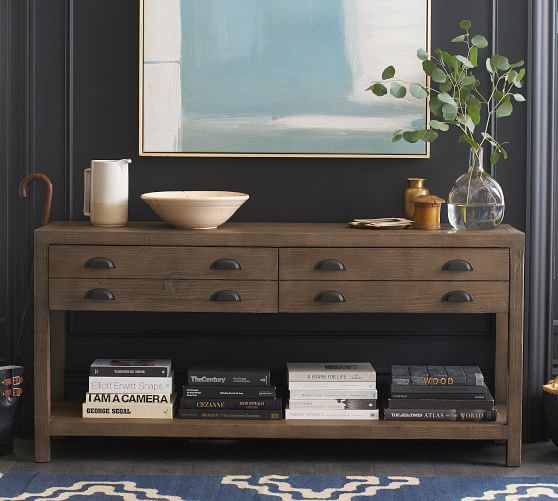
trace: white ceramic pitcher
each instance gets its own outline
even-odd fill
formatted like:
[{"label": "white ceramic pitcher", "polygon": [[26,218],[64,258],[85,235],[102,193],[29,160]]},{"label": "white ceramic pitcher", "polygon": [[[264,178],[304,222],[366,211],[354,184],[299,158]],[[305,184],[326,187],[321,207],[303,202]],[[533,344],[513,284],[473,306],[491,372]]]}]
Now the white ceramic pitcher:
[{"label": "white ceramic pitcher", "polygon": [[128,166],[131,162],[130,158],[120,160],[92,160],[90,168],[84,170],[84,215],[89,216],[91,224],[95,226],[108,227],[126,226],[128,219]]}]

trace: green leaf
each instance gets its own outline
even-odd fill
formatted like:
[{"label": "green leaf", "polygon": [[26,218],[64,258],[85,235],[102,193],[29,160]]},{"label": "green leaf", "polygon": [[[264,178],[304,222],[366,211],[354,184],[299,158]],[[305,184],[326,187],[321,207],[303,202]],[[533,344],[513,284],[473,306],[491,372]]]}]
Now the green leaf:
[{"label": "green leaf", "polygon": [[456,57],[448,53],[448,52],[437,49],[439,53],[439,55],[444,63],[454,70],[458,68],[458,65]]},{"label": "green leaf", "polygon": [[390,87],[390,91],[391,95],[397,98],[403,98],[406,94],[407,91],[405,87],[396,82],[392,82]]},{"label": "green leaf", "polygon": [[480,104],[478,105],[470,105],[467,107],[467,111],[469,116],[475,125],[479,125],[481,118],[481,108]]},{"label": "green leaf", "polygon": [[445,93],[440,93],[439,95],[438,93],[438,98],[441,102],[452,106],[456,108],[457,108],[457,104],[456,102],[449,94]]},{"label": "green leaf", "polygon": [[474,66],[472,62],[467,58],[466,57],[461,55],[457,55],[456,58],[463,66],[469,69],[473,68]]},{"label": "green leaf", "polygon": [[478,66],[478,48],[476,47],[472,47],[469,52],[469,59],[475,68],[476,67]]},{"label": "green leaf", "polygon": [[430,111],[436,116],[442,116],[442,110],[443,104],[438,98],[436,95],[432,95],[429,103]]},{"label": "green leaf", "polygon": [[399,134],[394,134],[392,137],[392,142],[397,142],[401,140],[403,136],[400,132]]},{"label": "green leaf", "polygon": [[504,101],[496,110],[496,116],[497,118],[501,118],[506,117],[511,115],[513,111],[513,106],[510,101]]},{"label": "green leaf", "polygon": [[471,44],[475,47],[481,48],[485,48],[488,46],[488,42],[486,38],[482,35],[476,35],[471,38]]},{"label": "green leaf", "polygon": [[433,61],[427,59],[422,62],[423,71],[430,77],[432,73],[437,67]]},{"label": "green leaf", "polygon": [[508,159],[508,154],[506,150],[500,145],[498,146],[498,150],[502,155],[503,159],[506,160]]},{"label": "green leaf", "polygon": [[452,39],[451,42],[455,43],[460,42],[464,42],[466,38],[466,36],[464,35],[459,35]]},{"label": "green leaf", "polygon": [[518,74],[515,70],[511,69],[506,75],[505,79],[507,83],[513,83]]},{"label": "green leaf", "polygon": [[464,19],[459,22],[459,27],[464,30],[468,30],[471,28],[472,24],[470,20]]},{"label": "green leaf", "polygon": [[525,102],[526,100],[524,96],[521,94],[517,93],[512,95],[515,101],[520,102]]},{"label": "green leaf", "polygon": [[438,139],[439,135],[435,130],[430,129],[430,130],[427,131],[427,133],[423,139],[423,141],[428,142],[432,142]]},{"label": "green leaf", "polygon": [[514,69],[520,67],[524,65],[524,60],[520,60],[515,63],[511,64],[510,63],[510,68]]},{"label": "green leaf", "polygon": [[509,60],[505,57],[498,54],[494,54],[491,58],[491,65],[493,69],[498,69],[503,71],[507,71],[510,67]]},{"label": "green leaf", "polygon": [[407,142],[411,143],[415,143],[422,139],[426,136],[427,132],[427,130],[423,129],[415,131],[408,131],[403,133],[403,137]]},{"label": "green leaf", "polygon": [[467,75],[462,78],[461,83],[463,87],[472,87],[474,86],[476,82],[476,78],[472,75]]},{"label": "green leaf", "polygon": [[445,120],[453,122],[456,119],[457,115],[457,107],[449,104],[444,104],[442,107],[442,115]]},{"label": "green leaf", "polygon": [[490,161],[491,165],[495,165],[499,160],[500,158],[500,153],[499,155],[498,151],[494,151],[490,157]]},{"label": "green leaf", "polygon": [[414,83],[410,85],[410,92],[414,97],[418,99],[422,99],[426,98],[428,94],[426,90],[422,85],[415,83]]},{"label": "green leaf", "polygon": [[450,130],[449,129],[449,125],[443,122],[442,122],[435,120],[431,120],[430,123],[430,127],[433,129],[444,131]]},{"label": "green leaf", "polygon": [[447,78],[445,73],[439,68],[435,68],[430,75],[433,81],[439,83],[445,83]]},{"label": "green leaf", "polygon": [[464,134],[459,137],[458,142],[467,144],[473,148],[477,149],[480,148],[479,144],[466,134]]},{"label": "green leaf", "polygon": [[522,81],[524,77],[526,72],[525,68],[521,68],[514,79],[513,83],[516,88],[520,88],[524,85],[522,85]]},{"label": "green leaf", "polygon": [[480,101],[474,95],[470,94],[469,94],[466,99],[466,104],[469,106],[479,106],[480,108]]},{"label": "green leaf", "polygon": [[385,68],[382,73],[382,80],[386,80],[394,77],[395,75],[395,69],[393,66],[389,66]]},{"label": "green leaf", "polygon": [[422,61],[428,60],[429,56],[425,49],[421,48],[420,47],[417,51],[417,58]]},{"label": "green leaf", "polygon": [[493,67],[492,66],[491,60],[492,59],[488,58],[486,60],[486,68],[488,72],[492,74],[494,71]]},{"label": "green leaf", "polygon": [[475,125],[473,121],[469,115],[465,114],[466,115],[461,115],[457,117],[457,121],[465,126],[471,133],[471,134],[474,133],[475,127]]},{"label": "green leaf", "polygon": [[384,85],[379,83],[375,83],[370,87],[366,90],[370,90],[377,96],[383,96],[387,94],[387,89]]},{"label": "green leaf", "polygon": [[439,84],[439,90],[444,93],[447,93],[452,90],[453,86],[451,82],[452,81],[446,80],[446,82],[442,83]]}]

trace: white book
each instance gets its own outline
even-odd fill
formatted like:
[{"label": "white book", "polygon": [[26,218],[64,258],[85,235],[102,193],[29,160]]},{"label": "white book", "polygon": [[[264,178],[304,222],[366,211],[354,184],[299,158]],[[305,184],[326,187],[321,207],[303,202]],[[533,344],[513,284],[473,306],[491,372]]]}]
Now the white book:
[{"label": "white book", "polygon": [[175,399],[175,394],[172,394],[169,403],[102,403],[84,402],[82,405],[82,417],[87,418],[134,418],[157,419],[173,419]]},{"label": "white book", "polygon": [[285,411],[285,419],[302,419],[331,420],[379,420],[379,410],[359,410],[337,409],[293,409],[287,408]]},{"label": "white book", "polygon": [[376,372],[370,363],[356,362],[333,362],[329,363],[287,363],[288,377],[289,381],[331,382],[342,381],[376,381]]},{"label": "white book", "polygon": [[89,376],[89,393],[111,393],[144,394],[166,394],[170,395],[173,391],[173,371],[170,377],[107,377]]},{"label": "white book", "polygon": [[332,390],[371,390],[376,389],[376,382],[374,381],[369,382],[365,381],[334,382],[298,381],[289,381],[288,385],[289,389],[296,390],[308,390],[312,389],[317,390],[323,390],[327,389]]},{"label": "white book", "polygon": [[288,406],[291,409],[340,409],[363,410],[375,410],[377,407],[377,399],[300,399],[302,400],[294,399],[289,399]]},{"label": "white book", "polygon": [[377,389],[367,390],[315,390],[309,389],[311,390],[291,390],[289,393],[291,399],[301,400],[310,399],[319,399],[317,400],[326,399],[377,399]]},{"label": "white book", "polygon": [[171,399],[172,395],[168,394],[139,394],[117,393],[91,393],[87,392],[85,398],[85,402],[90,403],[137,403],[150,404],[169,403]]}]

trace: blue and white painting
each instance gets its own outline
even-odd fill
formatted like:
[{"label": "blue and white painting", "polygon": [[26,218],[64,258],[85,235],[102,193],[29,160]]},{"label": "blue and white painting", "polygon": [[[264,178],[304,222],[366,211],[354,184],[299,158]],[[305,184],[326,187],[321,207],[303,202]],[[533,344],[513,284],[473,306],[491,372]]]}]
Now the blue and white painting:
[{"label": "blue and white painting", "polygon": [[429,48],[429,0],[143,0],[143,35],[141,153],[175,155],[230,155],[425,156],[428,148],[424,143],[391,142],[393,130],[424,124],[427,118],[426,102],[410,96],[400,100],[387,96],[380,98],[365,90],[372,81],[379,79],[383,68],[393,63],[401,80],[426,83],[416,52],[417,48]]}]

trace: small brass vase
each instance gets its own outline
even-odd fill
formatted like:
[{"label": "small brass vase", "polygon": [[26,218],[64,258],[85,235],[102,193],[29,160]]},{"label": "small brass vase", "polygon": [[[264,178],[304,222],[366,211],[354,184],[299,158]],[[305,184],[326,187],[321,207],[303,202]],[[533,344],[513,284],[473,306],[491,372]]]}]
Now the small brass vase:
[{"label": "small brass vase", "polygon": [[414,229],[419,230],[438,230],[441,228],[440,221],[440,214],[441,206],[445,201],[445,200],[435,195],[422,195],[416,198],[414,202],[416,208],[415,212]]},{"label": "small brass vase", "polygon": [[404,191],[403,196],[403,204],[404,214],[406,219],[414,220],[415,211],[414,200],[417,196],[427,195],[430,193],[428,188],[423,185],[426,179],[420,178],[414,178],[411,177],[407,178],[409,185]]}]

